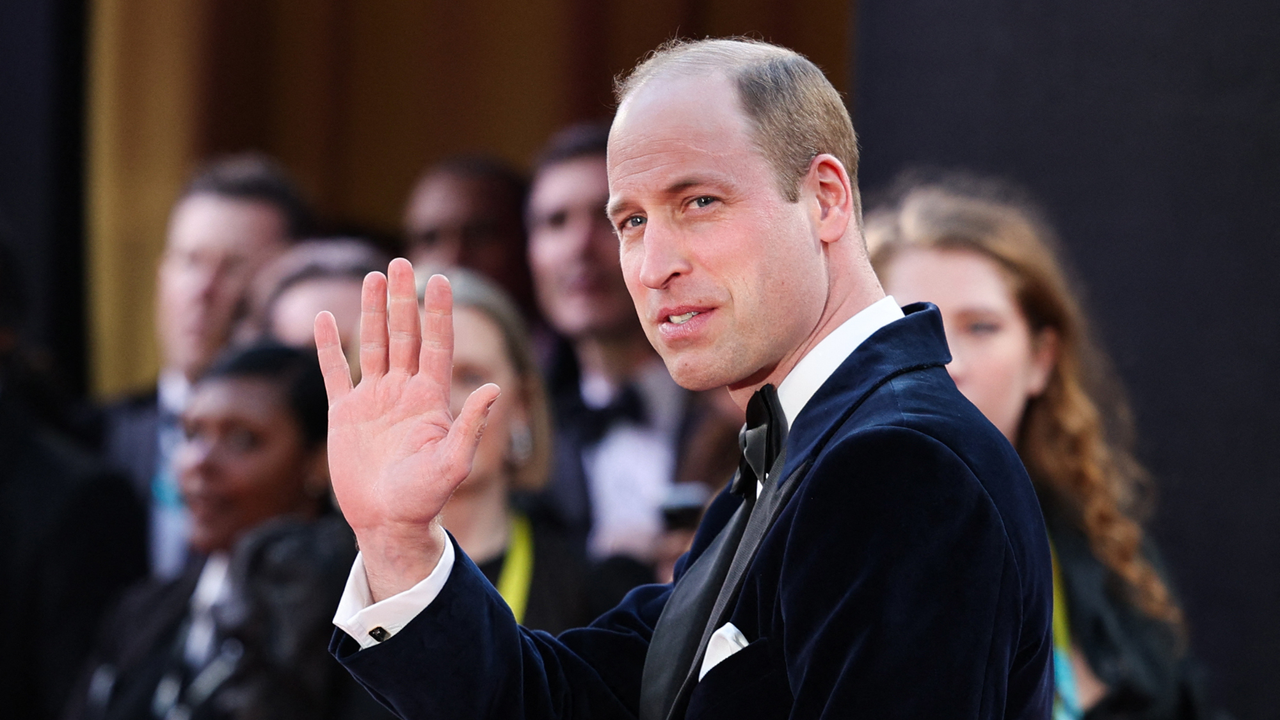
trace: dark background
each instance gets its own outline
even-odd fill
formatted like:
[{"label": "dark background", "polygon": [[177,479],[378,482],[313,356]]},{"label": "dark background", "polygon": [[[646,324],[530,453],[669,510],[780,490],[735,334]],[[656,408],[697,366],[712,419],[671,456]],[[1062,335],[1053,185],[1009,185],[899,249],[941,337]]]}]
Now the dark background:
[{"label": "dark background", "polygon": [[[1280,534],[1274,521],[1280,506],[1280,325],[1276,313],[1280,248],[1280,2],[1239,0],[1228,5],[1184,0],[1043,0],[1034,3],[990,0],[894,0],[857,3],[853,25],[857,49],[853,66],[855,121],[863,141],[862,187],[873,192],[907,166],[961,167],[1010,177],[1028,186],[1047,206],[1087,292],[1096,327],[1131,391],[1142,434],[1141,454],[1161,486],[1155,530],[1188,609],[1196,652],[1207,668],[1215,696],[1243,720],[1280,718]],[[85,0],[6,0],[0,3],[0,211],[27,267],[30,337],[51,350],[73,390],[84,390],[86,376],[83,211]]]},{"label": "dark background", "polygon": [[0,4],[0,237],[13,246],[23,271],[27,321],[25,329],[29,339],[49,352],[45,360],[55,363],[73,393],[83,393],[86,367],[82,190],[84,74],[84,0],[3,0]]},{"label": "dark background", "polygon": [[882,188],[905,166],[965,168],[1020,180],[1046,205],[1083,283],[1096,328],[1129,388],[1141,431],[1141,454],[1157,480],[1161,494],[1154,530],[1189,612],[1195,652],[1207,667],[1215,697],[1241,718],[1280,718],[1280,534],[1276,523],[1280,502],[1280,283],[1280,67],[1280,2],[1259,0],[1214,4],[1181,0],[980,0],[895,0],[859,4],[854,117],[863,144],[862,189]]}]

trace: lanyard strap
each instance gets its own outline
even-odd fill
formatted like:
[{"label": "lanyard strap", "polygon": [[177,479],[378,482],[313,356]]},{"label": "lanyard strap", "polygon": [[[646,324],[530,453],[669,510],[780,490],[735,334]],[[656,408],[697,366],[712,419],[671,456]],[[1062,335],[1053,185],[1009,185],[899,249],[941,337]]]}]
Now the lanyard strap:
[{"label": "lanyard strap", "polygon": [[1053,597],[1052,631],[1053,641],[1053,654],[1055,677],[1055,696],[1053,712],[1054,720],[1078,720],[1083,717],[1083,712],[1079,705],[1075,680],[1071,662],[1072,643],[1065,589],[1055,549],[1050,541],[1052,567]]},{"label": "lanyard strap", "polygon": [[511,609],[517,623],[523,624],[531,585],[533,566],[533,536],[530,521],[523,514],[513,514],[511,521],[510,536],[511,540],[500,572],[496,589]]}]

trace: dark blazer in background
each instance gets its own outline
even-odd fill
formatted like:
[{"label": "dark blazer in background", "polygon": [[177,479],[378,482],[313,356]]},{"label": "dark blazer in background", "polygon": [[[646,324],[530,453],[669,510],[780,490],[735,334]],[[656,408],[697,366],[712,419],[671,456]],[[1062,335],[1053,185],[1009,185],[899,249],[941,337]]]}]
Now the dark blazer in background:
[{"label": "dark blazer in background", "polygon": [[[1016,454],[1000,434],[959,394],[943,366],[949,360],[939,315],[933,306],[914,306],[906,318],[884,327],[853,352],[792,422],[783,477],[801,483],[760,545],[729,618],[750,644],[712,669],[693,690],[685,717],[1047,718],[1051,701],[1051,569],[1047,540],[1036,497]],[[339,629],[330,650],[377,697],[406,718],[624,718],[636,715],[646,650],[672,586],[644,585],[588,628],[567,631],[558,637],[517,628],[502,601],[460,549],[450,577],[436,600],[395,636],[365,651]],[[722,529],[741,500],[723,492],[707,513],[690,552],[677,567],[676,581]]]},{"label": "dark blazer in background", "polygon": [[[368,697],[325,652],[330,622],[355,553],[353,535],[339,516],[329,516],[313,521],[278,519],[258,527],[238,543],[230,558],[231,601],[215,609],[217,644],[234,640],[243,650],[232,675],[220,684],[205,701],[192,708],[191,720],[383,720],[388,714]],[[190,602],[205,563],[203,556],[191,555],[181,576],[168,580],[149,579],[131,589],[107,617],[64,714],[65,720],[150,720],[152,700],[163,675],[178,668],[190,618]]]},{"label": "dark blazer in background", "polygon": [[140,499],[149,506],[151,495],[151,484],[155,474],[159,447],[159,414],[157,393],[154,388],[148,392],[122,398],[105,406],[102,411],[102,451],[105,458],[117,467],[126,472]]},{"label": "dark blazer in background", "polygon": [[0,615],[7,625],[0,637],[0,716],[34,720],[58,717],[92,642],[100,616],[124,587],[146,574],[145,514],[126,480],[110,471],[68,441],[34,422],[29,414],[0,393]]}]

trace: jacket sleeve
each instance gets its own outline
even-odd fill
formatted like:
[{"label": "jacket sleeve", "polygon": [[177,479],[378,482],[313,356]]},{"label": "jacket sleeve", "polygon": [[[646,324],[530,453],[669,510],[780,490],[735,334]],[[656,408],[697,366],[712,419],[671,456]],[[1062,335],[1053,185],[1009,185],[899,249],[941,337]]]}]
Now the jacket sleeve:
[{"label": "jacket sleeve", "polygon": [[[831,447],[817,462],[798,493],[780,572],[779,589],[788,684],[794,696],[792,718],[976,718],[1041,717],[1048,709],[1048,613],[1028,621],[1033,637],[1024,637],[1024,568],[1019,567],[1001,511],[971,468],[945,445],[922,433],[894,426],[858,432]],[[1007,708],[1010,679],[1030,673],[1035,697]],[[1014,522],[1040,523],[1038,517],[1014,518]]]},{"label": "jacket sleeve", "polygon": [[617,608],[597,619],[590,627],[566,631],[557,637],[519,627],[504,601],[455,543],[457,558],[449,579],[435,600],[397,634],[375,647],[361,651],[358,644],[341,630],[335,632],[329,650],[373,696],[405,720],[449,718],[630,718],[636,716],[642,666],[649,641],[671,587],[650,585],[634,589]]}]

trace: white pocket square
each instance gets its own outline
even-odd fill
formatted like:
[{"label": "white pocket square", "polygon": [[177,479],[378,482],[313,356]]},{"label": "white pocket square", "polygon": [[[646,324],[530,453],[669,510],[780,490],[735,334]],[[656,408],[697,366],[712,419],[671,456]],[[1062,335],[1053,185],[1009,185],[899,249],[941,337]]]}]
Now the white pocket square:
[{"label": "white pocket square", "polygon": [[700,682],[708,671],[748,645],[746,638],[737,627],[731,623],[727,623],[714,632],[709,641],[699,673]]}]

